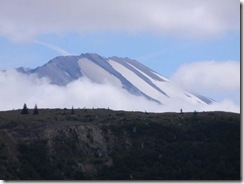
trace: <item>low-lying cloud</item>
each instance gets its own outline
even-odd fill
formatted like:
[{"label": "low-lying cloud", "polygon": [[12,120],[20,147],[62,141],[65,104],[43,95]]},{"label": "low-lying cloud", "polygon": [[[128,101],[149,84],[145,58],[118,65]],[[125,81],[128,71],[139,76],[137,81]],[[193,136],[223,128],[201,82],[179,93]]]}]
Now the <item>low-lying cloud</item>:
[{"label": "low-lying cloud", "polygon": [[171,78],[171,79],[175,81],[183,87],[188,90],[196,92],[210,97],[217,96],[224,96],[228,98],[225,101],[230,98],[236,102],[234,103],[240,103],[240,63],[236,61],[227,61],[223,62],[211,61],[202,61],[200,62],[195,62],[181,65]]},{"label": "low-lying cloud", "polygon": [[69,32],[76,32],[82,34],[87,32],[108,31],[115,31],[131,33],[148,32],[161,35],[168,34],[181,37],[191,37],[200,38],[208,36],[214,36],[231,31],[239,31],[240,13],[240,2],[236,0],[158,0],[115,0],[49,0],[9,0],[5,1],[0,1],[0,36],[5,36],[15,41],[20,41],[27,40],[42,34],[61,34]]},{"label": "low-lying cloud", "polygon": [[109,84],[100,84],[94,83],[83,77],[75,81],[70,83],[66,86],[59,86],[50,84],[47,78],[38,78],[34,75],[29,75],[29,76],[19,73],[14,70],[9,70],[5,72],[0,72],[0,84],[1,88],[0,93],[0,110],[4,110],[21,109],[26,102],[29,108],[33,108],[36,103],[39,108],[70,108],[74,105],[74,108],[108,108],[116,110],[141,111],[154,112],[179,112],[181,108],[185,111],[210,111],[219,110],[236,112],[240,111],[238,106],[229,101],[218,103],[211,105],[196,105],[180,103],[176,101],[169,104],[161,105],[148,100],[141,96],[135,96],[129,93],[125,90],[120,89]]},{"label": "low-lying cloud", "polygon": [[130,94],[126,90],[121,90],[109,84],[101,84],[93,83],[85,78],[81,78],[71,83],[66,86],[59,86],[50,84],[48,80],[44,78],[40,79],[33,75],[29,76],[24,75],[16,72],[15,70],[4,72],[0,72],[0,83],[1,87],[0,96],[0,109],[3,110],[21,108],[25,102],[30,108],[37,104],[41,108],[70,108],[73,106],[76,108],[84,108],[82,107],[91,108],[108,108],[115,109],[136,110],[134,109],[143,111],[152,109],[152,111],[159,107],[157,104],[149,102],[143,97],[136,97]]}]

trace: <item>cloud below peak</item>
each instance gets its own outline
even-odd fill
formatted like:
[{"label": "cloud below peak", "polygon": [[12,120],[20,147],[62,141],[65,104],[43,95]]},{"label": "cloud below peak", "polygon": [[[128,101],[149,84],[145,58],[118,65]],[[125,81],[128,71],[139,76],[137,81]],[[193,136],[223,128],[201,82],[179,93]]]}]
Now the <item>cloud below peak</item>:
[{"label": "cloud below peak", "polygon": [[240,112],[240,107],[232,102],[227,100],[217,103],[211,105],[195,104],[188,103],[185,101],[181,103],[177,99],[168,104],[160,105],[152,101],[147,100],[142,96],[136,96],[129,93],[124,89],[118,88],[108,83],[100,84],[94,83],[84,77],[70,83],[66,86],[61,86],[53,85],[45,78],[39,78],[34,75],[26,75],[19,73],[14,70],[10,70],[3,72],[0,71],[0,84],[1,88],[0,93],[0,110],[5,110],[18,109],[22,108],[23,104],[26,102],[29,108],[33,108],[36,103],[39,108],[70,108],[73,106],[76,108],[80,107],[93,108],[108,108],[115,110],[140,111],[155,112],[179,112],[181,107],[184,112],[193,112],[194,110],[201,111],[212,111],[216,110],[223,111]]},{"label": "cloud below peak", "polygon": [[217,35],[234,30],[239,30],[240,10],[240,1],[231,0],[203,0],[169,0],[165,1],[159,0],[116,0],[91,0],[87,1],[83,0],[34,0],[24,0],[20,1],[16,0],[0,1],[0,36],[5,36],[15,41],[27,40],[42,34],[61,33],[65,33],[70,31],[82,34],[91,31],[95,32],[102,31],[114,31],[134,33],[143,32],[149,32],[161,35],[167,34],[176,36],[191,37],[201,37]]},{"label": "cloud below peak", "polygon": [[193,91],[209,96],[221,96],[221,94],[225,94],[225,96],[235,97],[236,101],[240,101],[240,63],[236,61],[227,61],[223,62],[211,61],[203,61],[199,62],[196,62],[184,64],[179,67],[176,72],[172,75],[171,79],[175,81],[183,87],[188,90]]}]

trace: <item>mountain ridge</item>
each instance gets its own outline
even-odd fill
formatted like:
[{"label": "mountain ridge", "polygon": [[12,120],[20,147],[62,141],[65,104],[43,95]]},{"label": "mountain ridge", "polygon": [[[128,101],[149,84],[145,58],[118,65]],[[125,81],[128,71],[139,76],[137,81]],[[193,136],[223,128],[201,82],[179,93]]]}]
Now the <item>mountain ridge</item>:
[{"label": "mountain ridge", "polygon": [[49,79],[52,85],[64,86],[82,77],[86,77],[92,82],[103,84],[105,81],[110,83],[118,88],[123,89],[136,96],[142,96],[151,101],[161,104],[170,104],[173,98],[174,101],[183,101],[189,103],[207,105],[215,102],[213,100],[198,94],[194,94],[182,88],[177,84],[165,77],[149,68],[138,61],[127,57],[123,58],[116,56],[106,58],[95,53],[88,53],[75,56],[58,56],[52,59],[47,63],[34,69],[17,68],[17,71],[28,75],[35,74],[40,78],[45,77]]}]

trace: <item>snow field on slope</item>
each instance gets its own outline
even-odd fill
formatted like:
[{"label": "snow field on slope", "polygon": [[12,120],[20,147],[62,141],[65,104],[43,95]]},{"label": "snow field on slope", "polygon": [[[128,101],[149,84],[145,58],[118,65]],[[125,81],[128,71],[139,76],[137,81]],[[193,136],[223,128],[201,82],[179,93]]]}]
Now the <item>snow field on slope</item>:
[{"label": "snow field on slope", "polygon": [[133,72],[131,71],[127,68],[115,61],[111,60],[109,60],[109,64],[116,70],[120,73],[129,81],[136,87],[145,94],[149,96],[162,102],[163,102],[169,97],[167,97],[158,91],[150,85],[145,81],[139,77]]},{"label": "snow field on slope", "polygon": [[85,58],[83,58],[78,61],[78,62],[81,69],[81,73],[92,81],[98,83],[102,84],[103,83],[109,83],[117,87],[122,88],[122,84],[119,79],[116,78],[116,77],[109,73],[105,70],[96,64],[89,60]]},{"label": "snow field on slope", "polygon": [[[189,100],[195,104],[196,102],[198,103],[205,104],[203,105],[207,104],[199,98],[194,95],[191,93],[185,90],[173,81],[168,79],[170,85],[167,86],[167,83],[164,83],[160,81],[155,81],[157,80],[149,79],[154,81],[151,81],[160,88],[162,88],[167,89],[172,91],[172,95],[173,94],[180,97],[181,96],[185,98],[187,100]],[[153,73],[155,74],[161,78],[163,77],[158,74],[154,72]],[[176,91],[178,90],[179,92]],[[172,90],[171,89],[172,87]]]},{"label": "snow field on slope", "polygon": [[205,102],[204,102],[190,93],[178,86],[177,84],[170,80],[154,72],[153,73],[165,81],[159,81],[152,78],[142,71],[129,63],[127,63],[139,72],[146,77],[154,84],[158,87],[168,95],[170,96],[170,99],[165,98],[163,102],[161,103],[167,104],[172,103],[172,99],[175,103],[185,103],[185,102],[193,104],[197,104],[201,103],[205,104]]}]

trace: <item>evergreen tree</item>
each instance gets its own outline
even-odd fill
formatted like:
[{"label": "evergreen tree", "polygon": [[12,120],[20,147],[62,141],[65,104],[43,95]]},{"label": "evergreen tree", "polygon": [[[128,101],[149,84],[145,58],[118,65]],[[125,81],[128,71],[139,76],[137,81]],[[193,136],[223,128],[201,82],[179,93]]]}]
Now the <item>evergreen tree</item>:
[{"label": "evergreen tree", "polygon": [[72,105],[71,114],[74,114],[74,109]]},{"label": "evergreen tree", "polygon": [[35,105],[33,113],[34,115],[39,114],[38,110],[37,105]]},{"label": "evergreen tree", "polygon": [[26,103],[25,103],[21,112],[21,114],[28,114],[29,113],[28,110]]}]

